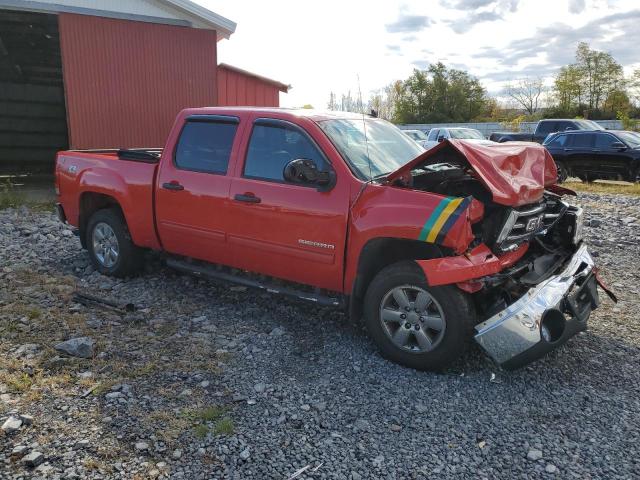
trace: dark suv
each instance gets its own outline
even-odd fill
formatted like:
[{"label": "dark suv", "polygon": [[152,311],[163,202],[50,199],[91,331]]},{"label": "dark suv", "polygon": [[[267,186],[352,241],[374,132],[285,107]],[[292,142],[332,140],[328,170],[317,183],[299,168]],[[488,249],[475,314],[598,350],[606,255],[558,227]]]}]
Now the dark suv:
[{"label": "dark suv", "polygon": [[584,181],[600,179],[621,180],[635,182],[640,180],[640,134],[627,131],[569,131],[555,133],[546,138],[543,144],[549,151],[557,164],[559,181],[563,181],[569,176],[575,176]]}]

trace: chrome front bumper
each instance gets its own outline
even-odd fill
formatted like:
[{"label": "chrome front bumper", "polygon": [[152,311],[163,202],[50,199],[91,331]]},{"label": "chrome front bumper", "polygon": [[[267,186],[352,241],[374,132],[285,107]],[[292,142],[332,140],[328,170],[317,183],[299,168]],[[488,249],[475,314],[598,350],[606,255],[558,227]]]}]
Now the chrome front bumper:
[{"label": "chrome front bumper", "polygon": [[507,369],[515,369],[539,358],[551,350],[556,348],[578,332],[586,329],[586,321],[592,309],[598,305],[594,262],[585,245],[581,245],[561,272],[547,279],[528,291],[525,295],[501,312],[476,326],[475,339],[495,362]]}]

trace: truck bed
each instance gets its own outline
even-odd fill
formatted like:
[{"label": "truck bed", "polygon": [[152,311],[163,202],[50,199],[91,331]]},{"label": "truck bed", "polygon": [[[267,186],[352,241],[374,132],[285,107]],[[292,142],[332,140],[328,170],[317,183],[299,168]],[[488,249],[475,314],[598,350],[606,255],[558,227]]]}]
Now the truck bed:
[{"label": "truck bed", "polygon": [[125,216],[133,241],[141,247],[160,248],[154,225],[153,194],[158,162],[162,153],[162,148],[140,148],[136,149],[71,150],[58,152],[56,164],[56,188],[59,192],[61,203],[67,207],[64,213],[67,221],[72,225],[82,229],[82,207],[90,202],[100,202],[104,195],[117,199]]}]

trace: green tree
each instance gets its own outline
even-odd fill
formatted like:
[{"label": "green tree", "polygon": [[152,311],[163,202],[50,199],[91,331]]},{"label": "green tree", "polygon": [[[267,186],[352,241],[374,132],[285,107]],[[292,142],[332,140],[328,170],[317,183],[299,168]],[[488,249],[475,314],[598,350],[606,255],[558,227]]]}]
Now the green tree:
[{"label": "green tree", "polygon": [[[583,116],[590,118],[614,117],[619,109],[627,109],[628,100],[627,83],[624,77],[622,66],[608,53],[591,49],[587,43],[580,42],[576,50],[576,62],[561,68],[555,78],[553,90],[553,96],[556,102],[555,106],[547,113],[552,115]],[[640,73],[638,77],[640,88]]]},{"label": "green tree", "polygon": [[472,120],[486,111],[488,100],[485,90],[480,83],[478,79],[461,70],[447,68],[443,63],[437,63],[424,70],[414,70],[411,76],[397,86],[397,96],[394,119],[397,123],[427,123],[464,122]]},{"label": "green tree", "polygon": [[608,93],[607,97],[603,103],[603,112],[609,112],[612,116],[614,115],[623,114],[628,115],[631,110],[632,106],[629,97],[625,91],[621,90],[614,90]]},{"label": "green tree", "polygon": [[575,65],[569,65],[561,68],[554,81],[554,96],[557,103],[557,109],[565,115],[572,116],[576,115],[583,103],[584,92],[583,90],[582,71]]},{"label": "green tree", "polygon": [[591,49],[587,43],[582,42],[577,46],[576,57],[576,67],[580,70],[586,98],[586,102],[590,113],[599,110],[611,92],[624,89],[624,78],[622,66],[608,53]]}]

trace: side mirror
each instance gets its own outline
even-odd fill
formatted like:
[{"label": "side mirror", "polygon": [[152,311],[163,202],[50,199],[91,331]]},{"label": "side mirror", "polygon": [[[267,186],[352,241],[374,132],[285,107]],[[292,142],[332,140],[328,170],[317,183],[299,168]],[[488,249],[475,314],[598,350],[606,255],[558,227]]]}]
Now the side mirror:
[{"label": "side mirror", "polygon": [[442,142],[444,140],[444,136],[443,135],[439,135],[437,138],[437,142]]},{"label": "side mirror", "polygon": [[299,158],[291,161],[284,167],[283,176],[285,180],[292,183],[310,185],[315,185],[319,191],[327,191],[332,189],[335,184],[336,178],[335,172],[331,169],[327,171],[323,171],[319,170],[315,162],[309,159]]},{"label": "side mirror", "polygon": [[623,142],[617,141],[610,144],[610,148],[613,148],[611,149],[622,151],[627,149],[627,147]]}]

